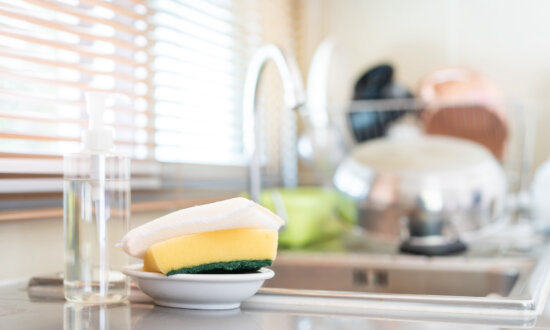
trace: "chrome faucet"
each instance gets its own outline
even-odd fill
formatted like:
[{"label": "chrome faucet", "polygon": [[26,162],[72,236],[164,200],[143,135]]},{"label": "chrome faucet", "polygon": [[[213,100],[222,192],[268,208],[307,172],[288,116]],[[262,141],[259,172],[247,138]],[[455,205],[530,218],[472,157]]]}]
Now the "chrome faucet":
[{"label": "chrome faucet", "polygon": [[[244,145],[245,153],[249,159],[249,186],[251,199],[259,203],[261,188],[261,168],[259,151],[260,139],[256,108],[257,98],[257,88],[261,74],[266,63],[271,59],[277,67],[282,80],[284,103],[287,108],[292,109],[299,109],[305,102],[305,95],[302,81],[295,58],[285,54],[276,46],[272,44],[268,44],[259,48],[254,54],[251,59],[246,72],[243,95],[243,104],[244,120],[243,124],[244,134]],[[297,156],[292,159],[286,159],[283,165],[283,185],[292,187],[297,185]]]}]

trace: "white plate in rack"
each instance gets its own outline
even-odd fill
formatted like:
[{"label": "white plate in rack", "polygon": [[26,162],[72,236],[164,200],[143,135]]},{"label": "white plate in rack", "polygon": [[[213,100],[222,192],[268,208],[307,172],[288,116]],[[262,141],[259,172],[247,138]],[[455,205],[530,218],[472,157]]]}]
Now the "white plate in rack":
[{"label": "white plate in rack", "polygon": [[180,308],[217,310],[238,308],[242,301],[253,296],[263,284],[265,280],[273,277],[275,272],[265,267],[255,272],[236,274],[180,274],[168,276],[158,273],[142,271],[142,265],[133,265],[124,268],[123,273],[131,277],[145,294],[149,295],[157,305]]}]

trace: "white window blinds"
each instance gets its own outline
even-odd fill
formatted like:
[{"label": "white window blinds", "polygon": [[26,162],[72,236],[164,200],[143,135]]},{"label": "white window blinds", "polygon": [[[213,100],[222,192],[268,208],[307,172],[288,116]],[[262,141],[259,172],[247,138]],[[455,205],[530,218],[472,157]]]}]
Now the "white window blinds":
[{"label": "white window blinds", "polygon": [[[106,91],[114,94],[109,104],[106,119],[115,129],[116,149],[133,157],[132,182],[135,200],[140,200],[139,191],[157,191],[156,198],[163,198],[161,192],[180,187],[182,182],[192,177],[220,179],[219,165],[243,165],[241,98],[243,79],[248,58],[262,42],[277,42],[285,47],[293,44],[291,1],[216,0],[210,1],[180,0],[0,0],[0,211],[32,207],[60,206],[61,176],[61,154],[79,150],[80,131],[87,124],[83,98],[86,91]],[[210,164],[189,175],[173,164]],[[282,25],[289,25],[282,29],[274,22],[276,17],[283,17]],[[277,127],[274,119],[270,126]],[[273,144],[279,137],[272,137]]]},{"label": "white window blinds", "polygon": [[85,0],[81,1],[2,0],[0,10],[3,22],[0,26],[0,58],[2,135],[0,150],[5,153],[46,154],[58,155],[77,150],[80,130],[83,124],[83,92],[90,90],[108,90],[123,96],[114,99],[107,119],[116,129],[116,139],[119,149],[138,159],[224,164],[242,162],[242,139],[240,127],[241,86],[246,56],[259,42],[259,29],[248,28],[253,24],[243,24],[235,1],[222,1],[215,4],[204,1],[181,0],[123,1],[106,2]]},{"label": "white window blinds", "polygon": [[109,8],[85,5],[88,1],[48,1],[28,0],[24,1],[2,0],[0,10],[2,21],[0,28],[0,115],[2,119],[0,147],[1,152],[14,155],[57,155],[78,150],[80,131],[84,123],[83,95],[85,91],[100,90],[115,92],[125,97],[112,103],[106,120],[117,128],[117,143],[121,149],[136,157],[145,158],[148,146],[147,135],[152,126],[147,119],[151,100],[148,94],[146,39],[145,35],[147,27],[144,20],[145,6],[137,6],[135,10],[109,3]]},{"label": "white window blinds", "polygon": [[[148,3],[153,12],[150,18],[152,28],[150,42],[153,77],[155,108],[156,147],[155,158],[161,161],[197,162],[219,164],[228,164],[243,163],[241,112],[241,99],[243,79],[249,45],[257,43],[258,32],[248,28],[244,25],[235,1],[218,1],[216,5],[205,1],[179,0],[153,0]],[[247,25],[252,26],[254,22],[249,21]]]}]

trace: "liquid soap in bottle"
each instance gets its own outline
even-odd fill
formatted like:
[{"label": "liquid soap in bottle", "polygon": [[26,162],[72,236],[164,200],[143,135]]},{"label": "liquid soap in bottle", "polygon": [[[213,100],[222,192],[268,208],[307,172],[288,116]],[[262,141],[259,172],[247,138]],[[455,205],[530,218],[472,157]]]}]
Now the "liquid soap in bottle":
[{"label": "liquid soap in bottle", "polygon": [[115,246],[129,229],[130,205],[130,159],[115,152],[113,147],[114,133],[112,129],[105,127],[103,117],[107,95],[103,93],[87,93],[86,97],[89,126],[82,134],[82,150],[77,153],[64,155],[64,228],[65,250],[64,293],[67,301],[85,303],[104,303],[119,302],[127,299],[129,292],[129,279],[120,271],[128,262],[128,257]]}]

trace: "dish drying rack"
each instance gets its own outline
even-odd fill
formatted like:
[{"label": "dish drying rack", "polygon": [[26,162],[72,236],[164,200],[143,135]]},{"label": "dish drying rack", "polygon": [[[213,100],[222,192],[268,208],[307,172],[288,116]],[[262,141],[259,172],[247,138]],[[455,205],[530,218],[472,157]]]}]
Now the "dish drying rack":
[{"label": "dish drying rack", "polygon": [[[464,127],[477,125],[476,130],[484,124],[479,122],[488,118],[481,113],[478,117],[473,109],[488,109],[499,106],[505,130],[504,141],[499,141],[502,137],[501,128],[488,125],[484,125],[489,128],[483,132],[487,139],[502,143],[504,147],[500,155],[495,155],[502,165],[507,177],[511,204],[514,209],[522,212],[527,210],[535,143],[535,104],[526,102],[516,99],[472,101],[440,102],[427,102],[413,97],[403,99],[386,99],[353,101],[346,104],[332,105],[323,110],[328,114],[329,121],[325,121],[326,125],[334,127],[338,131],[346,149],[350,150],[355,144],[371,139],[389,136],[399,136],[406,137],[418,134],[428,134],[424,125],[425,116],[429,112],[454,110],[452,115],[445,117],[441,117],[450,127],[457,126]],[[323,109],[308,109],[310,117],[327,116],[321,113]],[[361,131],[361,126],[370,128],[369,132]],[[461,114],[460,110],[469,109],[467,113]],[[452,136],[453,134],[438,133]]]}]

